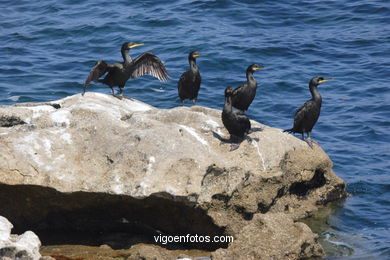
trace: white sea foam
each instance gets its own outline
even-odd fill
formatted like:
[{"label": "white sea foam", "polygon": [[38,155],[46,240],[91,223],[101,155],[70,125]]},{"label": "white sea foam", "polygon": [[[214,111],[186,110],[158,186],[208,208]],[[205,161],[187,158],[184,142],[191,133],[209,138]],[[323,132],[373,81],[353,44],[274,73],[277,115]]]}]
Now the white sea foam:
[{"label": "white sea foam", "polygon": [[165,90],[161,88],[159,89],[152,88],[152,91],[158,92],[162,92],[160,93],[165,92]]},{"label": "white sea foam", "polygon": [[10,96],[8,99],[15,102],[19,100],[21,96]]}]

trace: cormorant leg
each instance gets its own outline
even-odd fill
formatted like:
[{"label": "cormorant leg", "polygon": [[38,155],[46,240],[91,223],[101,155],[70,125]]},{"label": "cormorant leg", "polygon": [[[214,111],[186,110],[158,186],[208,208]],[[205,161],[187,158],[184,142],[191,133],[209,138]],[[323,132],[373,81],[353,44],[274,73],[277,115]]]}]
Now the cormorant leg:
[{"label": "cormorant leg", "polygon": [[230,147],[230,151],[233,151],[239,148],[241,141],[242,143],[242,138],[232,135],[230,135],[230,139],[225,140],[221,141],[221,144],[226,143],[230,143],[231,145]]},{"label": "cormorant leg", "polygon": [[220,142],[221,140],[220,145],[226,144],[230,144],[236,142],[231,138],[227,139],[227,138],[220,137]]},{"label": "cormorant leg", "polygon": [[115,96],[115,93],[113,87],[110,87],[112,91],[113,96]]},{"label": "cormorant leg", "polygon": [[228,151],[233,151],[238,149],[242,141],[243,140],[239,137],[232,135],[231,134],[230,141],[231,145],[230,146],[230,150]]},{"label": "cormorant leg", "polygon": [[308,138],[304,140],[310,147],[311,148],[313,148],[312,140]]},{"label": "cormorant leg", "polygon": [[119,99],[122,100],[123,98],[123,87],[119,87],[120,92],[118,96],[115,96]]},{"label": "cormorant leg", "polygon": [[311,138],[311,132],[307,133],[309,134],[309,139],[310,139],[312,143],[314,143],[318,145],[318,143],[314,140]]},{"label": "cormorant leg", "polygon": [[192,104],[195,105],[196,101],[196,99],[192,99]]},{"label": "cormorant leg", "polygon": [[311,134],[309,131],[308,134],[307,132],[308,136],[305,140],[306,143],[312,148],[313,148],[313,143],[311,138]]}]

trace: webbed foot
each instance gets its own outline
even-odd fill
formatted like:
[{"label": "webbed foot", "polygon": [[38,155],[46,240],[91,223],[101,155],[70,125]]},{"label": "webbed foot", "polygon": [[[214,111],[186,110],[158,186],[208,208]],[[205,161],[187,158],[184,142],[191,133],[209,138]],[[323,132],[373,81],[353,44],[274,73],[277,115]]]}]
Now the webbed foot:
[{"label": "webbed foot", "polygon": [[121,100],[123,99],[123,95],[112,95],[115,97]]},{"label": "webbed foot", "polygon": [[233,151],[239,148],[239,147],[241,143],[244,139],[242,138],[240,138],[236,136],[231,135],[230,138],[231,139],[221,139],[221,141],[220,145],[228,143],[232,144],[230,146],[230,150],[228,151]]},{"label": "webbed foot", "polygon": [[318,145],[318,143],[310,138],[307,138],[303,140],[310,146],[310,148],[314,149],[313,148],[313,143]]},{"label": "webbed foot", "polygon": [[238,149],[240,145],[239,143],[234,143],[236,144],[231,144],[230,148],[230,152]]}]

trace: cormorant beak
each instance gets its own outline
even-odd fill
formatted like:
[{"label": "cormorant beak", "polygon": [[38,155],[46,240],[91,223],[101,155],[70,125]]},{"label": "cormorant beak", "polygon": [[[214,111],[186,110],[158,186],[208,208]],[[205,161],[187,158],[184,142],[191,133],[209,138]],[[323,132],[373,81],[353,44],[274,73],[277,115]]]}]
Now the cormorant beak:
[{"label": "cormorant beak", "polygon": [[267,67],[261,66],[257,66],[259,67],[254,67],[255,72],[257,70],[259,70]]},{"label": "cormorant beak", "polygon": [[193,57],[196,57],[203,56],[199,53],[195,53],[194,52]]},{"label": "cormorant beak", "polygon": [[333,80],[333,78],[327,78],[329,79],[324,79],[319,81],[319,84],[321,84],[328,81]]},{"label": "cormorant beak", "polygon": [[140,43],[138,44],[134,44],[129,47],[132,48],[144,45],[144,43]]}]

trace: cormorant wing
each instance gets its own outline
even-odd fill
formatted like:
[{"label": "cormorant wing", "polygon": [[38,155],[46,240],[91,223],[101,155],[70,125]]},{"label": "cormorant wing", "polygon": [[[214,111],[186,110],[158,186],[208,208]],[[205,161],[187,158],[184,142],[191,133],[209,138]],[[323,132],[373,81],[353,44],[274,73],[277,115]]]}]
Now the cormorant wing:
[{"label": "cormorant wing", "polygon": [[84,83],[83,96],[84,94],[86,89],[92,80],[93,81],[97,82],[99,78],[108,71],[109,66],[108,65],[105,61],[101,60],[97,62],[96,62],[95,66],[92,68],[89,74]]},{"label": "cormorant wing", "polygon": [[161,81],[167,81],[169,76],[169,74],[165,67],[159,58],[151,53],[146,52],[137,57],[132,63],[133,69],[131,73],[131,78],[134,78],[142,76],[146,74],[148,74],[154,77],[155,77]]},{"label": "cormorant wing", "polygon": [[233,107],[234,111],[234,115],[235,115],[240,126],[245,126],[246,132],[247,132],[251,129],[251,125],[250,121],[248,117],[245,113],[245,112],[239,109],[237,109]]},{"label": "cormorant wing", "polygon": [[185,81],[187,73],[188,74],[190,73],[187,71],[183,73],[182,72],[181,78],[180,76],[178,83],[179,81],[179,86],[180,84],[181,83],[184,81]]},{"label": "cormorant wing", "polygon": [[242,109],[243,103],[246,95],[245,96],[246,88],[246,84],[242,84],[233,90],[232,97],[232,102],[233,106],[237,106],[240,109]]},{"label": "cormorant wing", "polygon": [[244,88],[245,84],[239,86],[233,90],[232,97],[236,97],[241,95],[241,94],[244,90]]},{"label": "cormorant wing", "polygon": [[294,117],[294,126],[295,126],[299,127],[303,121],[306,115],[312,106],[313,105],[311,101],[312,100],[310,100],[306,102],[299,108],[297,110]]}]

